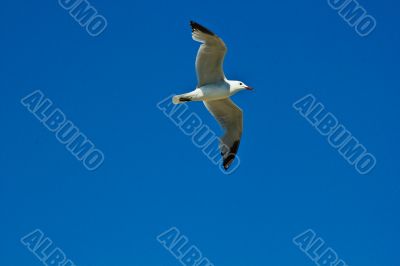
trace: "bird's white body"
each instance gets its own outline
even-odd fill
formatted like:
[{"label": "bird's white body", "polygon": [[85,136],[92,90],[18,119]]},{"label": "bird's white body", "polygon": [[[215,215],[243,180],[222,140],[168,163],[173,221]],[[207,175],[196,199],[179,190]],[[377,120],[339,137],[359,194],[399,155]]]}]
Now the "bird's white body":
[{"label": "bird's white body", "polygon": [[195,91],[197,92],[200,97],[201,101],[207,101],[218,100],[226,98],[230,96],[230,88],[229,84],[225,81],[223,81],[223,82],[211,84],[206,85],[196,89]]},{"label": "bird's white body", "polygon": [[179,103],[179,98],[182,97],[190,97],[191,101],[212,101],[219,100],[227,98],[231,96],[237,92],[231,91],[231,87],[228,80],[225,81],[211,84],[205,85],[195,89],[194,91],[185,94],[179,95],[174,97],[174,103]]},{"label": "bird's white body", "polygon": [[198,81],[197,88],[191,92],[174,96],[172,100],[174,104],[178,104],[193,101],[202,101],[208,110],[215,118],[226,132],[221,139],[220,148],[223,159],[223,165],[225,169],[229,168],[235,158],[236,154],[238,150],[242,133],[242,122],[243,118],[241,109],[233,103],[229,97],[243,90],[253,90],[240,81],[227,80],[223,70],[223,62],[227,49],[225,44],[222,39],[209,30],[195,22],[191,22],[193,39],[202,43],[198,52],[196,60],[196,70]]},{"label": "bird's white body", "polygon": [[242,90],[243,85],[238,85],[243,83],[236,81],[225,80],[224,81],[205,85],[195,89],[194,91],[184,94],[175,96],[172,101],[176,104],[180,103],[180,98],[190,97],[190,101],[211,101],[220,100],[228,98],[233,95]]}]

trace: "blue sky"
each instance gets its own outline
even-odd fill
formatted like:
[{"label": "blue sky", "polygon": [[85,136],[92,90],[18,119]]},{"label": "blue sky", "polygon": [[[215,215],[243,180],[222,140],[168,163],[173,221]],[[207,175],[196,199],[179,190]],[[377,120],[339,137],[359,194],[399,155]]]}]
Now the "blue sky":
[{"label": "blue sky", "polygon": [[[371,35],[362,38],[324,1],[115,1],[93,0],[89,2],[108,20],[108,28],[98,37],[92,37],[55,1],[19,1],[4,0],[0,12],[0,28],[2,33],[0,69],[0,118],[2,123],[0,157],[0,197],[1,217],[0,266],[34,266],[43,264],[20,243],[20,238],[37,228],[41,230],[78,266],[169,266],[181,264],[155,238],[174,225],[216,266],[294,266],[316,265],[291,242],[294,237],[311,228],[350,265],[377,266],[396,266],[398,261],[397,255],[400,189],[398,155],[400,130],[398,122],[399,59],[398,0],[358,1],[377,21],[377,28]],[[256,93],[242,92],[233,99],[244,111],[244,132],[239,153],[241,165],[233,175],[223,175],[157,107],[157,103],[169,95],[189,91],[196,85],[194,62],[198,44],[191,40],[189,20],[200,22],[222,37],[230,48],[224,65],[227,78],[239,79],[256,88]],[[311,93],[377,157],[377,167],[369,175],[360,175],[291,106],[295,101]],[[105,153],[104,165],[91,173],[20,103],[20,99],[38,88]],[[215,132],[221,133],[218,125],[200,103],[190,103],[190,110],[197,113]]]}]

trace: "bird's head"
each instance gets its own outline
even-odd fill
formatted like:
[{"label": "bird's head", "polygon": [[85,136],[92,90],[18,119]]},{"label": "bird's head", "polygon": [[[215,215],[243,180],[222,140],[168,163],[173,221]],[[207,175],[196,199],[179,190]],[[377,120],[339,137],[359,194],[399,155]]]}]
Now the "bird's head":
[{"label": "bird's head", "polygon": [[241,81],[229,81],[231,94],[232,95],[240,91],[245,90],[252,91],[253,89],[253,88],[247,85]]}]

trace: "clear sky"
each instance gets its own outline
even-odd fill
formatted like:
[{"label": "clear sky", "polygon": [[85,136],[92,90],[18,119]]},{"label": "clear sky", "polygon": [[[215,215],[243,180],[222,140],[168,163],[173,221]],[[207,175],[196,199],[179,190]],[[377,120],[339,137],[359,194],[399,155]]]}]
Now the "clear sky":
[{"label": "clear sky", "polygon": [[[324,1],[284,1],[117,1],[91,0],[92,5],[108,20],[108,27],[99,37],[92,37],[55,1],[3,0],[0,9],[1,52],[0,67],[0,138],[0,266],[36,266],[43,265],[20,241],[21,237],[38,228],[78,266],[165,266],[182,265],[156,239],[157,235],[175,226],[216,266],[311,266],[316,264],[291,242],[293,238],[308,229],[314,230],[348,265],[377,266],[398,266],[400,177],[399,160],[399,52],[400,42],[398,18],[399,3],[395,0],[358,0],[370,14],[376,18],[377,28],[370,36],[361,37]],[[198,46],[191,38],[189,20],[194,20],[211,29],[223,38],[229,49],[225,64],[227,78],[239,79],[256,88],[254,93],[245,91],[234,96],[234,100],[244,111],[244,131],[239,154],[242,163],[233,175],[224,175],[204,155],[155,105],[170,94],[191,91],[196,85],[194,62]],[[377,167],[369,175],[359,175],[291,105],[310,92],[377,158]],[[104,165],[90,173],[19,101],[38,88],[105,154]],[[201,103],[189,103],[188,107],[218,134],[222,132]]]}]

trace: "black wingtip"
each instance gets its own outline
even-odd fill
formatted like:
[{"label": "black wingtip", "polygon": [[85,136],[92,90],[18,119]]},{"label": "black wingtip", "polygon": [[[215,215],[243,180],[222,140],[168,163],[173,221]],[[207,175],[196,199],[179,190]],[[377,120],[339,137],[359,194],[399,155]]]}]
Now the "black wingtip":
[{"label": "black wingtip", "polygon": [[230,155],[224,160],[223,165],[224,169],[227,170],[228,170],[230,166],[233,162],[235,158],[235,155]]},{"label": "black wingtip", "polygon": [[235,158],[239,148],[240,142],[240,140],[237,141],[236,140],[230,149],[229,155],[225,158],[223,162],[223,166],[225,170],[229,170],[228,169],[233,162]]},{"label": "black wingtip", "polygon": [[192,21],[190,21],[190,25],[192,29],[192,32],[196,30],[198,30],[204,33],[215,36],[215,34],[211,31],[205,27],[201,25],[196,22]]}]

